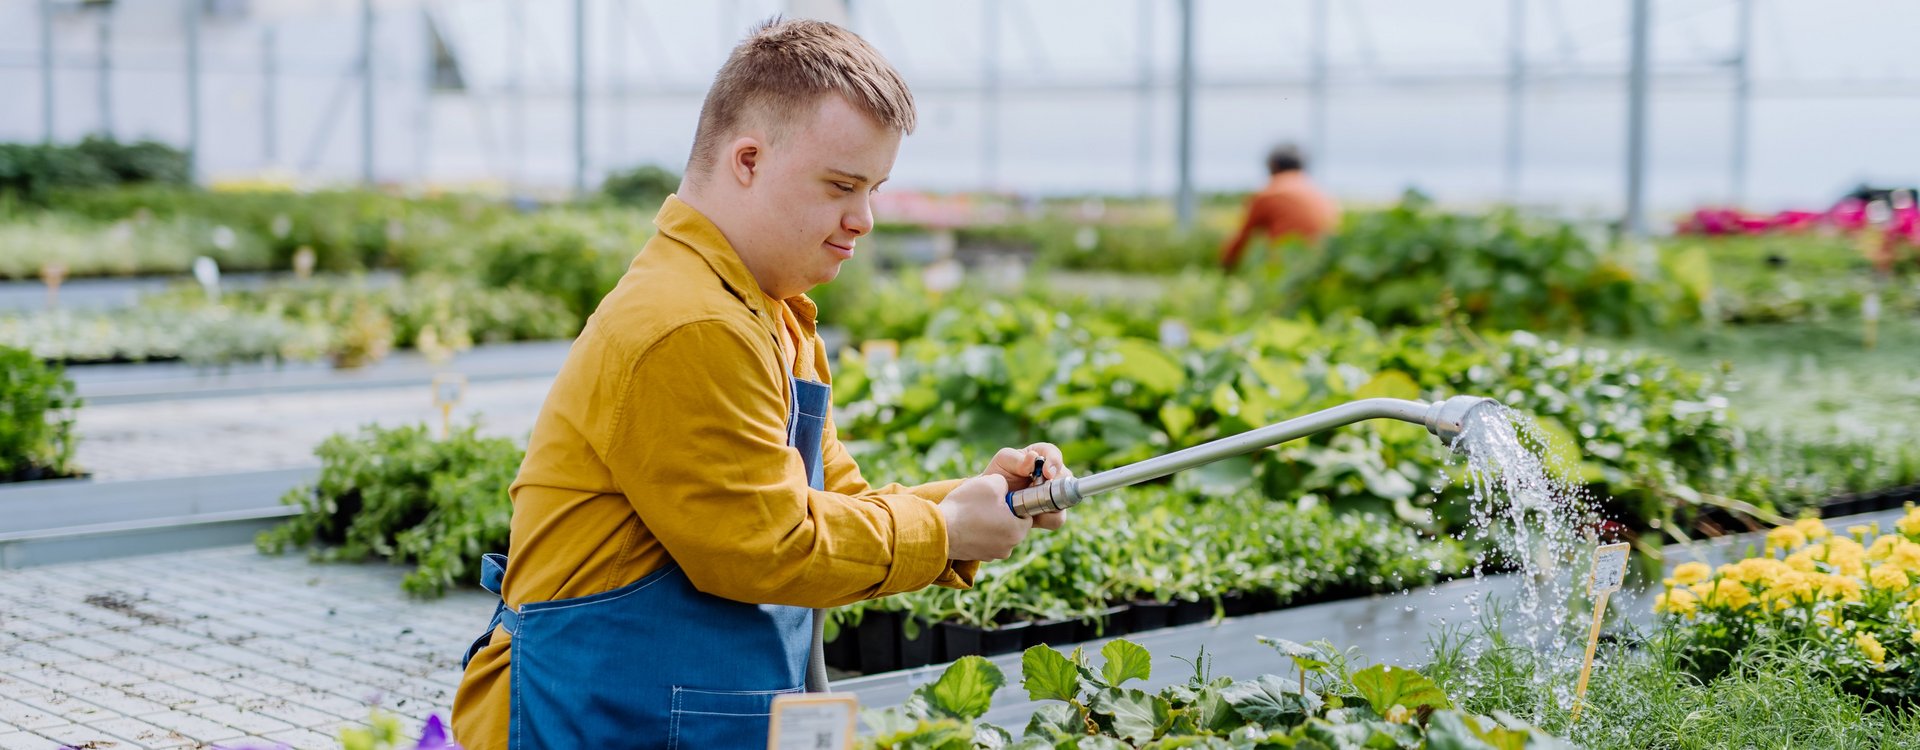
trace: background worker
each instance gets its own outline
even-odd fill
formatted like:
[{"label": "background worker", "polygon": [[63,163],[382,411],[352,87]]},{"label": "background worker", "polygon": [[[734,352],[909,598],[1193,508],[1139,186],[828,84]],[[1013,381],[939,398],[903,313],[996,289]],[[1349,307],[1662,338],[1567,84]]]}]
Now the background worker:
[{"label": "background worker", "polygon": [[1305,172],[1305,161],[1299,150],[1290,143],[1274,147],[1266,159],[1271,180],[1249,200],[1244,221],[1239,231],[1224,246],[1221,257],[1222,266],[1230,271],[1237,267],[1251,238],[1256,232],[1264,234],[1270,243],[1296,236],[1308,242],[1317,242],[1339,227],[1340,210],[1336,202],[1310,181]]}]

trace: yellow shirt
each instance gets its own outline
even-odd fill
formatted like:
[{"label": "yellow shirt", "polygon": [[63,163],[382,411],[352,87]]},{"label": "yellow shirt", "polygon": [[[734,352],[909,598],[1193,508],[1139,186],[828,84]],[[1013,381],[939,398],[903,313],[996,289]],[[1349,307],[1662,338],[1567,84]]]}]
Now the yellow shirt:
[{"label": "yellow shirt", "polygon": [[[537,419],[523,464],[510,489],[513,509],[504,596],[509,606],[596,594],[629,584],[675,560],[704,593],[747,603],[829,607],[936,585],[969,587],[978,563],[949,562],[944,520],[935,506],[960,480],[913,486],[870,487],[841,443],[829,414],[822,449],[824,490],[811,490],[801,456],[785,444],[791,375],[830,384],[825,348],[815,330],[816,307],[803,295],[780,303],[765,295],[716,226],[677,197],[668,198],[654,221],[659,230],[596,310],[569,352]],[[507,747],[510,635],[499,629],[467,666],[452,713],[456,738],[470,750]]]}]

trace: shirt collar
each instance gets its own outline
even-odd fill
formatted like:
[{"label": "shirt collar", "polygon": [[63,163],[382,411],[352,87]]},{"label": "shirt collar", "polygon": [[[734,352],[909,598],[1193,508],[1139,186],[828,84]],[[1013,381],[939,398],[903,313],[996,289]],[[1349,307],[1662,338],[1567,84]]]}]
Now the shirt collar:
[{"label": "shirt collar", "polygon": [[[654,221],[661,233],[687,246],[704,259],[731,293],[757,313],[769,312],[766,307],[773,299],[763,291],[719,228],[696,209],[674,195],[668,195]],[[784,300],[808,333],[814,333],[817,325],[817,306],[806,294]]]}]

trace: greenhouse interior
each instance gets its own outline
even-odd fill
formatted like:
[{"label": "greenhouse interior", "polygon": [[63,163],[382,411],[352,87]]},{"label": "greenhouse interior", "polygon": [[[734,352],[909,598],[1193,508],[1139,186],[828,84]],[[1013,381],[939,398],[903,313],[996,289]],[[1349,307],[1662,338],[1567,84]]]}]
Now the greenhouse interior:
[{"label": "greenhouse interior", "polygon": [[226,750],[1175,750],[1388,750],[1920,748],[1920,142],[1920,74],[1909,55],[1920,9],[1907,2],[1456,0],[0,0],[0,517],[0,750],[211,748]]}]

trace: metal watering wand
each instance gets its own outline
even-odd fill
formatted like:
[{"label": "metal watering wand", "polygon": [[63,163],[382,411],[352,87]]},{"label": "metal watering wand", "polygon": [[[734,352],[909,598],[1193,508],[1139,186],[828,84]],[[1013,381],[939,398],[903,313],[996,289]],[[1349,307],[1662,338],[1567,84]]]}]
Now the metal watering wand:
[{"label": "metal watering wand", "polygon": [[1486,397],[1456,396],[1433,403],[1387,398],[1370,398],[1350,402],[1278,423],[1087,476],[1063,478],[1008,493],[1006,503],[1015,515],[1026,519],[1038,514],[1059,511],[1077,505],[1087,497],[1163,477],[1171,474],[1365,420],[1387,418],[1423,425],[1446,445],[1453,447],[1475,410],[1484,407],[1498,408],[1498,402]]}]

